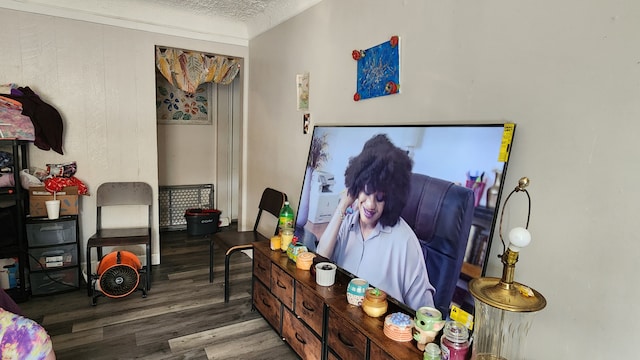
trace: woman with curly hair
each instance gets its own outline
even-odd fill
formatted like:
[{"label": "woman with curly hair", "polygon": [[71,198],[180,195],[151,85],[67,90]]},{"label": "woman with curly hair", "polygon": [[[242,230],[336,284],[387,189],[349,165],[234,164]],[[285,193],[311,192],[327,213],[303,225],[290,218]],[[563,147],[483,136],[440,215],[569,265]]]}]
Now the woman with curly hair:
[{"label": "woman with curly hair", "polygon": [[366,142],[360,154],[350,159],[345,174],[345,185],[347,189],[343,193],[336,211],[332,217],[317,246],[317,253],[328,258],[349,272],[367,280],[371,284],[385,291],[391,296],[415,309],[424,306],[433,306],[434,287],[430,283],[422,251],[418,240],[412,229],[400,216],[409,195],[411,174],[413,163],[405,151],[397,147],[384,135],[376,135]]}]

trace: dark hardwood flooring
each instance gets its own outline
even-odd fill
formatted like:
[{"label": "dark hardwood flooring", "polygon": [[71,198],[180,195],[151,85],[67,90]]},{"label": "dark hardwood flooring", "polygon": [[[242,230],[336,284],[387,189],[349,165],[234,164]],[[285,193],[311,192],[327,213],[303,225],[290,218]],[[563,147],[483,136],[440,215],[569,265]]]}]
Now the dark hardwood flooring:
[{"label": "dark hardwood flooring", "polygon": [[41,323],[49,333],[58,359],[262,359],[299,359],[296,355],[259,314],[251,309],[251,258],[239,253],[232,257],[230,302],[226,305],[223,300],[224,258],[224,245],[216,243],[214,283],[208,281],[209,238],[189,236],[183,231],[161,233],[161,264],[153,267],[152,286],[146,299],[138,291],[122,299],[99,297],[97,306],[92,306],[85,287],[66,293],[36,297],[31,297],[29,301],[19,304],[27,316]]}]

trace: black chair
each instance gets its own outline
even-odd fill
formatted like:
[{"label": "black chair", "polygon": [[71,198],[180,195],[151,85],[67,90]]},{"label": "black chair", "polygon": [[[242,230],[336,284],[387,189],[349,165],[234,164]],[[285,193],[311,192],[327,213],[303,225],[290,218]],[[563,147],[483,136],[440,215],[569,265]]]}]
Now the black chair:
[{"label": "black chair", "polygon": [[[96,192],[97,215],[96,220],[96,233],[91,236],[87,243],[86,254],[87,286],[88,296],[92,296],[95,292],[95,282],[98,278],[98,274],[93,274],[91,267],[91,252],[94,247],[97,253],[97,260],[100,261],[103,257],[103,247],[108,246],[122,247],[136,245],[145,245],[146,257],[146,263],[139,272],[145,276],[142,291],[144,297],[150,288],[151,267],[151,240],[153,191],[149,184],[142,182],[108,182],[100,185]],[[119,207],[133,205],[147,208],[147,220],[140,219],[140,223],[146,222],[146,226],[122,228],[103,228],[103,207]],[[95,306],[96,295],[93,302]]]},{"label": "black chair", "polygon": [[[262,194],[258,209],[257,217],[252,231],[236,232],[238,231],[221,231],[214,234],[211,238],[210,244],[209,283],[213,282],[214,256],[214,242],[219,242],[227,246],[225,257],[225,268],[224,299],[226,304],[229,300],[229,283],[230,261],[231,256],[238,251],[252,249],[254,241],[269,240],[258,232],[258,227],[264,210],[278,219],[279,213],[287,198],[285,193],[267,187]],[[278,223],[276,219],[274,235],[278,233]]]},{"label": "black chair", "polygon": [[413,229],[420,242],[426,262],[430,282],[436,290],[434,298],[435,307],[442,312],[445,317],[448,313],[462,265],[474,212],[474,195],[471,189],[456,185],[450,182],[420,174],[412,174],[410,195],[401,215]]}]

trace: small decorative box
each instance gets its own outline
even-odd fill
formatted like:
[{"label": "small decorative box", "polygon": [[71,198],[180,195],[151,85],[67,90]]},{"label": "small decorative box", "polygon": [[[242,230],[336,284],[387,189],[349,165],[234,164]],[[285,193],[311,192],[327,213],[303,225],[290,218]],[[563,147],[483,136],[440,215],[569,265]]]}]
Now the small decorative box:
[{"label": "small decorative box", "polygon": [[303,252],[307,252],[308,250],[306,246],[302,245],[294,244],[293,242],[288,246],[287,250],[287,254],[289,258],[290,259],[294,262],[298,261],[297,260],[298,255]]}]

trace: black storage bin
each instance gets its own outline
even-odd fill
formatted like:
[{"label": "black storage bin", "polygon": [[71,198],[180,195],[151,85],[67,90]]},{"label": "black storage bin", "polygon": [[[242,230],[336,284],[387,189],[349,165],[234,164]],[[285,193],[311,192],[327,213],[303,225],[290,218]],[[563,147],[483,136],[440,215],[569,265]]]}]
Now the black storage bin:
[{"label": "black storage bin", "polygon": [[221,210],[211,209],[187,209],[185,213],[185,217],[187,224],[187,231],[188,235],[202,235],[214,233],[218,231],[220,214],[221,214]]}]

